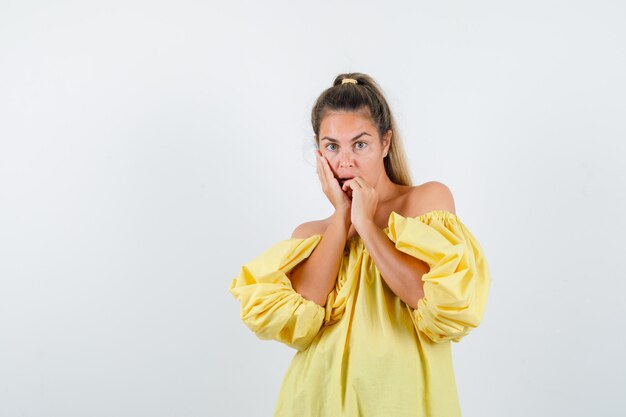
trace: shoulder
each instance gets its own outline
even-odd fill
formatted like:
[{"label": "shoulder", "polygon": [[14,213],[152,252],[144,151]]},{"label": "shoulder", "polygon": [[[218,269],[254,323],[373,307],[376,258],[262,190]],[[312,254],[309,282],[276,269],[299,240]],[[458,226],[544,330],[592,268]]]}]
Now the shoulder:
[{"label": "shoulder", "polygon": [[446,185],[437,181],[430,181],[413,187],[409,193],[408,203],[410,215],[417,216],[435,210],[444,210],[456,214],[454,199],[450,188]]},{"label": "shoulder", "polygon": [[311,221],[303,223],[296,227],[293,232],[291,238],[293,239],[295,238],[302,239],[310,237],[316,234],[323,234],[326,226],[326,220],[319,220],[315,221]]}]

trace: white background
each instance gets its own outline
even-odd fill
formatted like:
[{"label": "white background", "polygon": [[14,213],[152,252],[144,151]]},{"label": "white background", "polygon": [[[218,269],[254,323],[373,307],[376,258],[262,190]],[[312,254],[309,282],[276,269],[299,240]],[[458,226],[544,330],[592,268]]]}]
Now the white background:
[{"label": "white background", "polygon": [[226,288],[241,266],[274,243],[287,238],[299,223],[328,216],[332,207],[322,193],[315,173],[310,116],[312,103],[340,72],[367,72],[380,83],[399,122],[415,185],[434,180],[448,184],[455,197],[457,213],[483,246],[491,268],[492,286],[484,323],[452,349],[463,416],[622,416],[626,402],[624,269],[626,117],[626,7],[621,1],[501,1],[375,2],[353,1],[284,2],[128,1],[1,1],[0,6],[0,417],[169,416],[271,416],[283,376],[295,351],[274,341],[261,341],[240,322],[238,304]]}]

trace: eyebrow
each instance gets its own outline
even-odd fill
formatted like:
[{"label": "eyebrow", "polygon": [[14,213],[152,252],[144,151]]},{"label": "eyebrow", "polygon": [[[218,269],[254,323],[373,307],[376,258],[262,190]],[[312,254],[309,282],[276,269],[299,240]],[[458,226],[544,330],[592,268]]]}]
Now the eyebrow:
[{"label": "eyebrow", "polygon": [[[361,136],[365,135],[372,136],[367,133],[367,132],[363,132],[359,134],[351,139],[350,142],[352,142],[360,138]],[[325,137],[320,140],[320,141],[325,140],[327,140],[331,142],[338,143],[339,141],[333,138],[327,137]]]}]

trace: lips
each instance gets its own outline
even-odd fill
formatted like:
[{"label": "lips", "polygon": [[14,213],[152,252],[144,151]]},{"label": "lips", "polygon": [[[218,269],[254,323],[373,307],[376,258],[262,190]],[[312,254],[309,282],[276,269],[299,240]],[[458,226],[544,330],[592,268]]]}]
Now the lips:
[{"label": "lips", "polygon": [[341,187],[347,181],[354,178],[353,176],[351,177],[345,177],[339,178],[337,179]]}]

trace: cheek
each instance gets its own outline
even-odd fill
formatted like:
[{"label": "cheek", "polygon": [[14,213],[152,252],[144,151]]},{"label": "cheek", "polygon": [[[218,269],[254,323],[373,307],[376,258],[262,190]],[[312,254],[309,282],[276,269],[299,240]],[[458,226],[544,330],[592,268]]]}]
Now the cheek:
[{"label": "cheek", "polygon": [[334,166],[338,165],[338,161],[337,154],[332,152],[322,152],[322,154],[328,161],[331,167],[336,167]]},{"label": "cheek", "polygon": [[371,153],[365,153],[361,154],[358,158],[360,162],[364,165],[371,165],[375,164],[376,160],[376,155],[370,152]]},{"label": "cheek", "polygon": [[326,158],[333,174],[336,174],[336,171],[339,164],[339,162],[337,159],[336,154],[335,154],[331,152],[326,152],[322,151],[322,155]]}]

